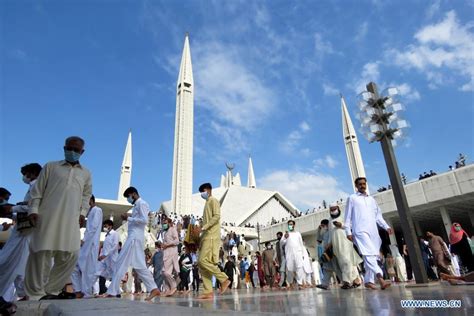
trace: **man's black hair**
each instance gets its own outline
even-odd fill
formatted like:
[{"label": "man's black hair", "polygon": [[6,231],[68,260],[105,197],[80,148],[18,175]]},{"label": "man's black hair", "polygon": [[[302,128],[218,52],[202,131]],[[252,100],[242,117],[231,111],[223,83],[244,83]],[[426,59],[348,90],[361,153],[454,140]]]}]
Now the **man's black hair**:
[{"label": "man's black hair", "polygon": [[296,224],[294,220],[290,219],[288,222],[289,225],[291,222],[294,226]]},{"label": "man's black hair", "polygon": [[93,195],[91,195],[90,199],[91,199],[94,204],[95,202],[95,196]]},{"label": "man's black hair", "polygon": [[321,221],[321,225],[329,225],[329,220],[328,219],[324,219]]},{"label": "man's black hair", "polygon": [[280,231],[279,233],[278,231],[276,235],[279,236],[283,236],[283,233]]},{"label": "man's black hair", "polygon": [[212,190],[212,185],[209,183],[205,183],[201,185],[200,184],[199,191],[200,192],[204,192],[205,189],[209,189]]},{"label": "man's black hair", "polygon": [[113,221],[109,219],[105,220],[104,219],[103,226],[108,225],[113,227]]},{"label": "man's black hair", "polygon": [[364,177],[359,177],[355,179],[354,184],[357,185],[360,180],[365,180],[366,181],[368,180]]},{"label": "man's black hair", "polygon": [[271,243],[268,241],[265,243],[265,247],[268,247]]},{"label": "man's black hair", "polygon": [[11,194],[8,190],[2,187],[0,187],[0,196],[3,197],[7,197],[8,195],[8,198]]},{"label": "man's black hair", "polygon": [[22,167],[21,168],[21,174],[25,175],[26,173],[30,173],[36,175],[34,176],[38,176],[40,173],[42,169],[42,167],[40,164],[36,163],[29,163],[31,164],[27,164]]},{"label": "man's black hair", "polygon": [[124,191],[123,196],[126,198],[131,194],[135,193],[138,194],[138,192],[136,188],[134,187],[130,187],[128,188]]}]

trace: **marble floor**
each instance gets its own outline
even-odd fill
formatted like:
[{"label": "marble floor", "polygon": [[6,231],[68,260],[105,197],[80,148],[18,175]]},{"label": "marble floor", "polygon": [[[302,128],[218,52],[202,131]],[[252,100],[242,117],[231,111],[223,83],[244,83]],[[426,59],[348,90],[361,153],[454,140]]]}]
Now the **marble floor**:
[{"label": "marble floor", "polygon": [[[352,316],[365,315],[397,315],[401,314],[416,315],[420,314],[433,315],[474,315],[474,286],[464,285],[455,287],[445,283],[437,283],[427,287],[408,287],[396,285],[385,291],[375,291],[363,289],[346,290],[334,289],[327,291],[316,289],[309,289],[298,291],[264,291],[257,289],[232,290],[222,296],[216,296],[212,301],[197,301],[193,295],[179,296],[155,299],[152,303],[144,302],[144,296],[125,296],[121,299],[98,299],[38,302],[19,302],[17,315],[142,315],[146,314],[177,315],[287,315],[348,314]],[[456,308],[436,309],[432,308],[406,309],[402,308],[400,301],[408,299],[427,300],[461,300],[462,307]]]}]

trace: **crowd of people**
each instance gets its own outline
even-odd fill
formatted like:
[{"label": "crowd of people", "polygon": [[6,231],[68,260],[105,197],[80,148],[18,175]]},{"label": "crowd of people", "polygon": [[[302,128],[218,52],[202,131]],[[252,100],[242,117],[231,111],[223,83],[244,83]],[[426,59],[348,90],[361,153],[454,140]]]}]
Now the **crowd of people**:
[{"label": "crowd of people", "polygon": [[[19,170],[28,189],[23,201],[14,204],[9,203],[11,194],[6,188],[0,188],[0,217],[13,218],[13,224],[3,224],[2,229],[12,231],[0,254],[0,308],[3,315],[14,312],[14,299],[39,300],[120,297],[125,293],[147,293],[146,301],[159,296],[170,296],[197,292],[197,299],[212,299],[216,288],[221,295],[228,289],[248,288],[260,286],[263,290],[318,288],[326,290],[335,285],[346,290],[363,286],[369,289],[386,289],[394,282],[412,280],[410,257],[406,245],[387,245],[385,236],[394,232],[385,221],[374,198],[366,193],[367,183],[365,178],[355,179],[356,193],[348,197],[344,218],[337,202],[329,205],[330,218],[322,220],[316,232],[317,248],[313,257],[297,229],[295,220],[282,218],[287,224],[285,231],[276,233],[276,243],[266,242],[263,251],[253,251],[243,235],[232,232],[226,233],[221,223],[220,204],[212,195],[212,186],[208,182],[198,187],[202,198],[206,201],[202,216],[154,213],[135,187],[128,187],[122,194],[133,207],[131,213],[122,214],[122,223],[127,230],[126,241],[122,244],[114,222],[110,219],[103,221],[102,209],[96,205],[92,190],[91,173],[78,161],[84,152],[85,141],[78,137],[69,137],[64,144],[64,160],[49,162],[42,167],[36,163],[27,164]],[[440,237],[428,232],[418,241],[429,278],[453,280],[457,277],[463,278],[474,270],[471,239],[458,223],[454,223],[449,238],[449,245]],[[155,249],[145,248],[145,231],[156,231]],[[80,227],[85,227],[84,236],[81,240]],[[105,232],[105,239],[101,242],[101,232]],[[272,217],[270,224],[279,222]]]}]

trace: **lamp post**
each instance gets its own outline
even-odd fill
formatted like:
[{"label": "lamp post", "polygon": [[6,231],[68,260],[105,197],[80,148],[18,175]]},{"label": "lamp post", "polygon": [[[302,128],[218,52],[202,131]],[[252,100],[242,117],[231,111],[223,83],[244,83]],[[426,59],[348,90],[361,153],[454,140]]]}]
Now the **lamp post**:
[{"label": "lamp post", "polygon": [[428,283],[428,279],[422,258],[418,239],[416,234],[413,219],[408,204],[401,178],[392,144],[395,140],[403,135],[403,129],[409,126],[406,121],[401,119],[398,114],[403,108],[401,104],[395,99],[398,92],[396,88],[388,88],[386,91],[386,96],[379,96],[375,82],[371,82],[366,86],[367,90],[361,93],[362,100],[358,103],[361,111],[358,116],[362,123],[362,127],[366,129],[365,135],[370,142],[380,141],[385,160],[399,216],[404,237],[410,256],[410,260],[415,277],[416,283]]}]

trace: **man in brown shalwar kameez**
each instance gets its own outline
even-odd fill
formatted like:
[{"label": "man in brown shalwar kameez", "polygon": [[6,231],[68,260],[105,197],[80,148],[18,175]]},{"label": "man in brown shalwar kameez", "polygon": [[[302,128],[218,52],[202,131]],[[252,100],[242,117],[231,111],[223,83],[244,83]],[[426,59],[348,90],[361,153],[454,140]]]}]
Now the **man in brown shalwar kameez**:
[{"label": "man in brown shalwar kameez", "polygon": [[429,241],[429,246],[432,252],[434,260],[438,270],[438,274],[443,273],[450,275],[452,274],[448,266],[452,263],[451,262],[449,251],[445,243],[441,237],[436,235],[427,230],[426,235]]},{"label": "man in brown shalwar kameez", "polygon": [[275,252],[271,247],[271,246],[270,242],[266,242],[265,245],[266,249],[263,252],[262,257],[263,265],[263,269],[266,281],[266,287],[270,286],[270,288],[273,288],[274,282],[274,278],[276,273],[275,264],[274,265]]}]

